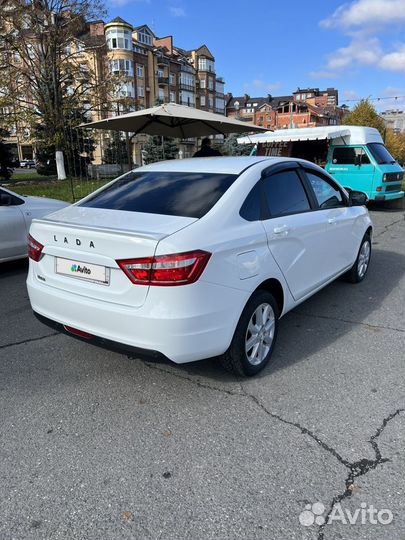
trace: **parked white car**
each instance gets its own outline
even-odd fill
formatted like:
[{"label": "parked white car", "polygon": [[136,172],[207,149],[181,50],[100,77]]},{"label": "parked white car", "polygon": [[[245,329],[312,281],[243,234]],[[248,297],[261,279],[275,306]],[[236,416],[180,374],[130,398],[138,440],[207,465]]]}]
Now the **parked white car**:
[{"label": "parked white car", "polygon": [[26,196],[18,195],[0,186],[0,263],[3,262],[27,257],[28,246],[27,242],[27,238],[30,225],[33,218],[39,218],[67,206],[67,203],[60,201],[47,198]]},{"label": "parked white car", "polygon": [[252,157],[217,157],[160,162],[129,172],[81,201],[46,218],[33,220],[30,232],[30,266],[27,284],[33,310],[43,322],[97,344],[133,350],[138,353],[165,357],[179,364],[219,355],[225,366],[242,375],[254,375],[269,362],[275,345],[279,318],[343,273],[353,282],[364,280],[370,260],[372,225],[366,208],[364,195],[353,191],[350,196],[322,169],[308,162],[296,159]]}]

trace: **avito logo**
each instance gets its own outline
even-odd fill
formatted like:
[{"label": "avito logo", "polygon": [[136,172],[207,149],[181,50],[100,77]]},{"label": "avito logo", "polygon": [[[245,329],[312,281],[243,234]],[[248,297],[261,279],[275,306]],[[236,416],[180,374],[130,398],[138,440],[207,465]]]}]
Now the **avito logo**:
[{"label": "avito logo", "polygon": [[77,272],[90,275],[91,274],[91,270],[85,266],[78,265],[76,264],[72,264],[71,268],[71,272]]}]

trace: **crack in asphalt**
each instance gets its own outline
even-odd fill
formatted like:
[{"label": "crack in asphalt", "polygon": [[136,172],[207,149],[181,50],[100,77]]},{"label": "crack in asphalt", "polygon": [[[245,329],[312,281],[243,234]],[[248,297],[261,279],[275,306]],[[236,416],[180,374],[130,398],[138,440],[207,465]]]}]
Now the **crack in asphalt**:
[{"label": "crack in asphalt", "polygon": [[333,510],[334,506],[352,495],[353,486],[355,479],[365,475],[370,471],[375,469],[380,465],[391,460],[383,457],[378,445],[377,440],[391,420],[405,411],[405,408],[400,408],[395,411],[383,419],[382,423],[368,441],[372,448],[375,454],[375,459],[371,459],[363,458],[357,461],[351,462],[343,458],[336,449],[331,446],[324,441],[312,431],[299,423],[288,420],[275,413],[271,412],[261,401],[257,396],[248,392],[239,379],[240,392],[222,388],[194,379],[191,377],[178,374],[145,361],[142,361],[146,367],[162,372],[187,381],[200,387],[224,393],[228,395],[239,396],[245,397],[251,401],[267,415],[276,420],[282,423],[296,428],[304,435],[309,436],[320,447],[331,455],[348,470],[348,474],[345,480],[345,490],[341,493],[333,497],[326,514],[324,523],[318,527],[318,540],[324,540],[324,536],[325,528],[328,523],[328,519]]},{"label": "crack in asphalt", "polygon": [[352,495],[352,487],[355,479],[365,475],[371,470],[375,469],[382,464],[391,460],[388,458],[383,458],[380,450],[376,441],[382,433],[389,422],[398,415],[405,410],[405,409],[398,409],[382,420],[382,424],[376,431],[374,435],[370,437],[369,441],[375,453],[376,458],[373,460],[363,459],[349,464],[349,472],[345,482],[346,487],[344,492],[337,495],[333,498],[330,505],[323,524],[319,526],[318,533],[318,540],[324,540],[324,529],[328,523],[328,519],[333,510],[334,506]]},{"label": "crack in asphalt", "polygon": [[393,222],[388,224],[389,225],[384,225],[384,230],[380,232],[377,234],[373,234],[373,239],[377,238],[389,231],[390,228],[395,225],[405,220],[405,216],[403,216],[403,217]]},{"label": "crack in asphalt", "polygon": [[304,317],[317,318],[342,322],[350,324],[354,324],[364,326],[373,329],[385,329],[405,333],[404,329],[389,326],[379,325],[375,325],[341,318],[337,317],[333,317],[324,315],[311,314],[303,312],[292,310],[291,313],[300,316]]},{"label": "crack in asphalt", "polygon": [[[209,384],[185,375],[181,375],[172,371],[169,369],[165,369],[157,365],[141,359],[137,358],[139,360],[147,367],[154,370],[167,374],[172,375],[180,379],[185,380],[199,387],[204,388],[234,396],[244,396],[244,393],[231,390],[214,386]],[[134,359],[134,357],[128,356],[129,359]]]},{"label": "crack in asphalt", "polygon": [[0,345],[0,350],[14,346],[23,344],[37,341],[51,337],[59,334],[59,332],[56,332],[49,334],[39,337],[34,338],[30,338],[25,340],[14,342],[2,345]]}]

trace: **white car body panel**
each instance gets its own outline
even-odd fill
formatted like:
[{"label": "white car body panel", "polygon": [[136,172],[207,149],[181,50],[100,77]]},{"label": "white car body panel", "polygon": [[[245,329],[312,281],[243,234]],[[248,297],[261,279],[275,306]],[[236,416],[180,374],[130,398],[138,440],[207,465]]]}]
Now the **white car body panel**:
[{"label": "white car body panel", "polygon": [[27,257],[27,236],[32,219],[39,218],[51,213],[68,205],[68,203],[52,199],[39,197],[23,196],[14,193],[6,188],[0,187],[0,191],[15,197],[20,200],[22,204],[6,206],[0,206],[0,262],[4,262],[23,258]]},{"label": "white car body panel", "polygon": [[[205,172],[239,174],[235,181],[213,207],[201,219],[84,207],[74,205],[42,220],[34,220],[29,233],[43,245],[44,257],[38,263],[31,260],[27,283],[30,300],[34,311],[52,321],[75,328],[103,339],[137,348],[156,351],[178,364],[219,355],[228,349],[243,308],[254,291],[269,279],[280,283],[284,298],[281,316],[337,277],[354,263],[361,241],[371,222],[366,208],[352,207],[314,211],[260,221],[248,221],[240,216],[239,211],[248,194],[259,180],[263,170],[273,164],[294,160],[249,157],[244,158],[205,158],[158,163],[137,169],[136,174],[144,171]],[[201,276],[195,283],[177,286],[134,285],[119,267],[116,260],[189,252],[198,249],[213,254]],[[55,273],[55,256],[105,266],[111,270],[111,280],[108,287]],[[275,237],[274,227],[288,224],[288,234]]]}]

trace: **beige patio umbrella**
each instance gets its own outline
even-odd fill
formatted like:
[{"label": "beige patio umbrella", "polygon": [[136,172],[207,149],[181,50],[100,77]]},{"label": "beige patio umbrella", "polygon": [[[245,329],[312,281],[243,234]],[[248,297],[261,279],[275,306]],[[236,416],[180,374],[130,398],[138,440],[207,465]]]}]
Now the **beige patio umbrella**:
[{"label": "beige patio umbrella", "polygon": [[158,106],[94,122],[80,125],[81,127],[130,132],[134,134],[142,133],[177,138],[203,137],[210,135],[232,133],[263,132],[269,131],[265,128],[246,122],[240,121],[217,114],[173,103],[169,103]]}]

